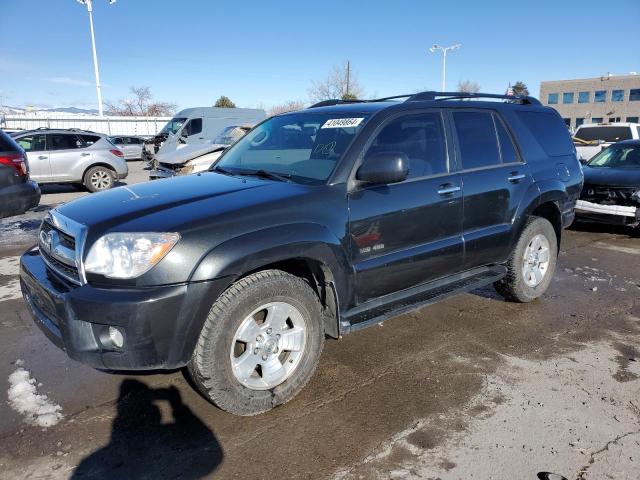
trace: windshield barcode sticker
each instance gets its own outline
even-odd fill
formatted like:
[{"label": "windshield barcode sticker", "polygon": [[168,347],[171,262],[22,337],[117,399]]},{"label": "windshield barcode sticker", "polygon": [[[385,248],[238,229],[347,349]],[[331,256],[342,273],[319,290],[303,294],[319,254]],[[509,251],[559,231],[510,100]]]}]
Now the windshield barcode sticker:
[{"label": "windshield barcode sticker", "polygon": [[364,116],[360,118],[346,118],[330,119],[325,122],[321,128],[349,128],[356,127],[364,120]]}]

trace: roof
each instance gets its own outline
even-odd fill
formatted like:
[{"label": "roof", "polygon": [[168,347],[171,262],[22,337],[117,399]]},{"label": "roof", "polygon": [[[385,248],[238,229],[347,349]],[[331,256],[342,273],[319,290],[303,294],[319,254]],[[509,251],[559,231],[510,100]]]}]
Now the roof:
[{"label": "roof", "polygon": [[640,146],[640,139],[627,139],[629,140],[624,140],[617,142],[614,144],[612,145],[625,145]]}]

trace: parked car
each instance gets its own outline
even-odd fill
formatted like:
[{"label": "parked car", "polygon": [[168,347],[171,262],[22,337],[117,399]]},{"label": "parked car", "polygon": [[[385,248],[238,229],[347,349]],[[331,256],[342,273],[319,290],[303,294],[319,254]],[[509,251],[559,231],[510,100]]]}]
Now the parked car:
[{"label": "parked car", "polygon": [[110,142],[123,152],[124,158],[126,160],[140,160],[143,156],[144,139],[137,136],[113,136],[107,138]]},{"label": "parked car", "polygon": [[67,183],[84,185],[91,192],[106,190],[114,186],[116,180],[125,178],[128,174],[128,168],[123,153],[110,142],[106,136],[98,133],[83,130],[41,129],[26,131],[14,136],[17,143],[27,152],[30,168],[31,178],[40,184],[49,183]]},{"label": "parked car", "polygon": [[155,157],[157,165],[150,173],[150,179],[166,178],[174,176],[201,172],[207,170],[220,156],[224,150],[241,138],[252,128],[248,125],[239,126],[235,125],[227,127],[209,143],[205,144],[200,144],[186,145],[176,150],[165,153],[158,153]]},{"label": "parked car", "polygon": [[225,128],[232,125],[256,124],[266,118],[265,110],[259,109],[200,107],[195,107],[182,110],[173,117],[155,137],[145,143],[145,160],[150,161],[157,152],[166,153],[176,150],[182,145],[203,144],[209,143],[213,139]]},{"label": "parked car", "polygon": [[580,161],[584,163],[603,150],[614,143],[619,141],[631,139],[640,139],[640,124],[632,123],[613,123],[609,124],[584,124],[578,127],[574,135],[574,140]]},{"label": "parked car", "polygon": [[29,167],[26,152],[7,134],[0,129],[0,218],[21,214],[39,204],[41,194],[37,183],[29,179]]},{"label": "parked car", "polygon": [[583,166],[584,178],[584,186],[579,200],[576,205],[577,219],[596,222],[631,226],[637,228],[640,224],[640,140],[625,140],[614,144],[603,150]]},{"label": "parked car", "polygon": [[[553,278],[563,226],[571,224],[583,177],[569,133],[557,112],[532,98],[500,95],[422,92],[400,101],[334,102],[268,118],[223,153],[211,171],[134,185],[78,199],[53,209],[41,226],[39,246],[25,253],[20,260],[22,293],[38,326],[73,359],[104,369],[139,370],[188,366],[195,385],[212,403],[236,415],[255,415],[291,400],[312,377],[326,337],[337,338],[405,311],[492,283],[505,299],[529,303],[544,294]],[[486,96],[499,101],[478,101]]]}]

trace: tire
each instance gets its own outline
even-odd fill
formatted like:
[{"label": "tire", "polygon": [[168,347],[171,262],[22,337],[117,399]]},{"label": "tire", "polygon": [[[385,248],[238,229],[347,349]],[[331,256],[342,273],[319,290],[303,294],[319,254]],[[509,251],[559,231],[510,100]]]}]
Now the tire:
[{"label": "tire", "polygon": [[[312,376],[318,363],[324,343],[324,332],[322,320],[322,309],[317,295],[303,279],[279,270],[264,270],[250,275],[238,281],[226,290],[216,301],[211,308],[188,366],[189,373],[199,391],[210,401],[220,408],[235,415],[248,416],[257,415],[287,402],[300,392]],[[287,351],[286,343],[298,351]],[[259,324],[263,315],[265,323]],[[255,362],[255,370],[250,370]],[[294,335],[297,342],[294,347]]]},{"label": "tire", "polygon": [[[558,250],[557,236],[551,223],[543,217],[530,217],[526,224],[514,249],[506,264],[508,270],[506,276],[494,284],[496,291],[507,300],[522,303],[531,302],[544,294],[553,278],[557,262]],[[529,257],[533,263],[525,263],[525,254],[533,252],[533,257]],[[542,268],[544,263],[544,258],[548,258],[546,267]],[[542,253],[546,247],[547,257]],[[536,270],[541,277],[536,277]],[[540,246],[539,250],[536,245]]]},{"label": "tire", "polygon": [[93,166],[85,174],[83,181],[83,183],[90,192],[94,192],[107,190],[113,187],[115,182],[115,173],[107,167],[101,166]]}]

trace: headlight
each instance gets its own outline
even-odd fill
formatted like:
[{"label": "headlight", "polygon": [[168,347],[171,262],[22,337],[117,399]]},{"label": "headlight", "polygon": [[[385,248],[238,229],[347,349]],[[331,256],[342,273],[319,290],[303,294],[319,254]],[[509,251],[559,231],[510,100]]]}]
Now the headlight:
[{"label": "headlight", "polygon": [[179,234],[175,233],[110,233],[101,237],[93,244],[85,261],[85,272],[103,275],[109,278],[115,278],[128,279],[137,277],[148,271],[163,258],[170,251],[180,238]]}]

